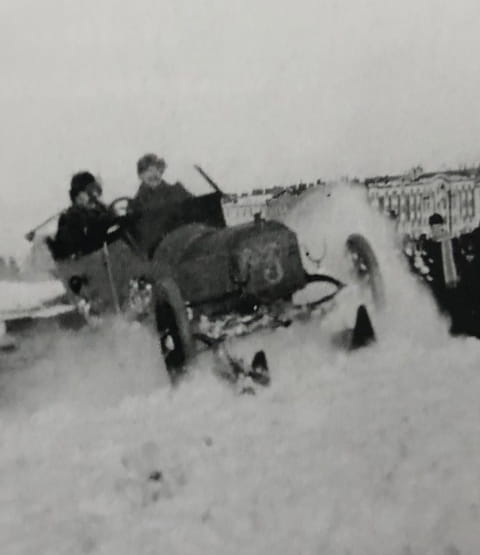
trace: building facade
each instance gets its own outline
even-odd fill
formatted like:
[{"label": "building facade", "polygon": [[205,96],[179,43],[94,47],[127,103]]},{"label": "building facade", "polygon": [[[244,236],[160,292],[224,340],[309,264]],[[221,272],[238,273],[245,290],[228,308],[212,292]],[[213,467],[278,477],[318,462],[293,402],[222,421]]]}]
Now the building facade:
[{"label": "building facade", "polygon": [[451,235],[456,236],[468,232],[477,227],[480,217],[480,184],[475,170],[451,171],[436,173],[424,173],[420,175],[378,177],[365,180],[369,202],[380,211],[395,220],[398,232],[418,238],[423,233],[429,234],[428,220],[431,214],[436,212],[441,214],[445,220],[447,229]]},{"label": "building facade", "polygon": [[285,187],[277,186],[265,189],[254,189],[251,194],[234,195],[226,195],[223,202],[223,209],[226,221],[228,225],[234,225],[254,220],[255,214],[259,214],[266,219],[282,220],[301,195],[306,191],[315,187],[325,185],[319,178],[316,182],[306,183],[301,182],[298,184]]},{"label": "building facade", "polygon": [[269,198],[264,195],[248,195],[250,196],[241,197],[235,200],[228,200],[223,203],[223,211],[227,225],[235,225],[253,220],[256,213],[260,213],[262,217],[267,218],[267,199]]}]

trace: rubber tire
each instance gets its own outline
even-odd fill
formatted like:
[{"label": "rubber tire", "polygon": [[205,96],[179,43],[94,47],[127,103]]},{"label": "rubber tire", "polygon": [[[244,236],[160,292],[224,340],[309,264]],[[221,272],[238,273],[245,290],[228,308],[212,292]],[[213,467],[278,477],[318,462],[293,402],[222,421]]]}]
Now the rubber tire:
[{"label": "rubber tire", "polygon": [[[185,372],[185,366],[192,357],[194,352],[192,335],[184,299],[176,282],[171,277],[165,277],[156,281],[154,288],[154,304],[156,327],[159,337],[166,367],[173,383]],[[167,349],[165,343],[165,333],[172,338],[174,346],[173,350]]]},{"label": "rubber tire", "polygon": [[347,249],[350,253],[354,253],[360,256],[367,268],[370,280],[370,287],[375,307],[375,308],[380,309],[384,307],[385,303],[385,291],[384,284],[377,258],[368,240],[362,234],[352,234],[347,238],[346,245]]}]

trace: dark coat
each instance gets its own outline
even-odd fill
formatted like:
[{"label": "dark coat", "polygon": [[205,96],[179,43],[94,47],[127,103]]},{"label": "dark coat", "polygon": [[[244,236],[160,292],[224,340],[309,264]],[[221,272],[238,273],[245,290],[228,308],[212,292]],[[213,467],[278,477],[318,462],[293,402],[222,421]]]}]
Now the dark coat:
[{"label": "dark coat", "polygon": [[465,333],[467,329],[472,325],[469,323],[470,317],[468,306],[468,300],[465,296],[465,291],[464,282],[466,270],[465,261],[463,257],[459,240],[453,237],[452,242],[452,253],[459,281],[453,286],[448,287],[445,279],[442,255],[442,247],[441,242],[433,239],[428,239],[423,242],[422,257],[424,263],[428,269],[428,273],[423,276],[429,285],[441,311],[450,316],[450,332],[453,334]]},{"label": "dark coat", "polygon": [[[433,239],[428,239],[423,242],[422,249],[422,258],[429,271],[426,276],[428,281],[434,290],[440,290],[446,287],[446,283],[443,266],[442,253],[442,247],[441,242]],[[452,248],[454,261],[459,279],[461,278],[463,267],[463,260],[460,245],[458,239],[454,238],[452,240]]]},{"label": "dark coat", "polygon": [[480,249],[478,227],[473,233],[465,234],[461,238],[464,262],[462,272],[462,278],[460,286],[462,295],[464,319],[465,323],[464,327],[466,332],[480,338]]},{"label": "dark coat", "polygon": [[153,188],[142,183],[130,205],[128,218],[130,223],[130,229],[131,235],[141,249],[151,255],[154,249],[166,232],[178,226],[184,209],[183,202],[195,197],[180,183],[169,184],[162,180],[161,184]]},{"label": "dark coat", "polygon": [[52,250],[55,258],[59,259],[66,258],[72,255],[82,255],[91,252],[100,248],[105,240],[107,231],[119,219],[103,205],[99,204],[95,207],[82,207],[73,205],[64,212],[60,217],[58,223],[58,229],[55,238],[50,244]]},{"label": "dark coat", "polygon": [[162,180],[161,184],[154,188],[148,186],[142,183],[131,203],[131,210],[135,213],[142,213],[153,207],[181,202],[193,196],[182,184],[178,182],[173,185],[171,185]]}]

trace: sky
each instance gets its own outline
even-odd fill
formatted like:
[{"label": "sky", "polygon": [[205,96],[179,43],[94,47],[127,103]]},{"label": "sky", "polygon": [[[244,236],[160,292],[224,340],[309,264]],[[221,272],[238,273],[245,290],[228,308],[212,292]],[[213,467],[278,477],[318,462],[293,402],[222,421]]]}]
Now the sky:
[{"label": "sky", "polygon": [[206,192],[206,187],[191,165],[200,163],[228,192],[346,175],[359,177],[404,171],[419,163],[429,170],[480,161],[480,78],[478,21],[480,6],[476,1],[405,0],[401,2],[386,0],[243,0],[239,2],[220,0],[41,0],[2,0],[0,7],[0,65],[3,77],[0,92],[0,159],[2,170],[0,201],[3,209],[1,237],[18,237],[36,223],[67,204],[69,180],[74,172],[85,168],[102,177],[106,199],[135,192],[137,184],[135,165],[140,155],[153,150],[168,160],[167,179],[183,181],[194,193]]}]

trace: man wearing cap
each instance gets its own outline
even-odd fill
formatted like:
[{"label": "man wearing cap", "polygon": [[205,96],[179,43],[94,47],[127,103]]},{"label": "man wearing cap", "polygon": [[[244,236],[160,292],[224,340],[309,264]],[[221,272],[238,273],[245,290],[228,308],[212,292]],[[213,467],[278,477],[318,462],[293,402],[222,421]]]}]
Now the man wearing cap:
[{"label": "man wearing cap", "polygon": [[423,246],[423,258],[429,269],[432,283],[439,287],[453,288],[457,286],[460,279],[459,273],[461,264],[459,243],[457,239],[450,237],[444,228],[444,219],[440,213],[434,213],[429,217],[429,222],[431,233],[431,237],[425,240]]},{"label": "man wearing cap", "polygon": [[101,201],[102,188],[90,172],[86,171],[77,173],[72,177],[69,193],[72,204],[59,218],[56,237],[50,244],[55,258],[60,259],[76,254],[85,254],[101,247],[109,227],[116,223],[118,217],[109,211]]},{"label": "man wearing cap", "polygon": [[163,178],[164,173],[166,169],[166,164],[163,159],[152,153],[148,153],[141,157],[137,163],[137,173],[141,183],[131,205],[131,209],[135,212],[144,212],[149,206],[170,203],[178,203],[194,196],[185,189],[183,185],[178,182],[172,185],[166,182]]},{"label": "man wearing cap", "polygon": [[461,295],[462,291],[459,286],[463,272],[463,261],[460,246],[458,239],[450,237],[444,228],[444,219],[440,213],[433,213],[429,219],[431,237],[422,242],[420,267],[417,265],[425,280],[431,288],[441,310],[448,313],[452,319],[451,331],[455,333],[461,328],[462,312],[464,304]]}]

